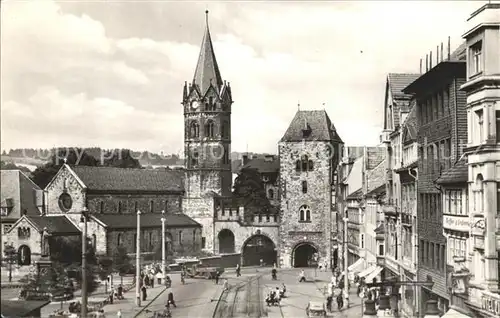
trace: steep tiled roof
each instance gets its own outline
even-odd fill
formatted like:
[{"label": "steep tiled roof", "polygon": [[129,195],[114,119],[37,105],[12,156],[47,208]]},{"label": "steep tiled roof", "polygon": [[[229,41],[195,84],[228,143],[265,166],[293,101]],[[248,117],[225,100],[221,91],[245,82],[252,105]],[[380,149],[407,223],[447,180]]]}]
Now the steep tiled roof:
[{"label": "steep tiled roof", "polygon": [[367,195],[372,196],[378,196],[385,193],[386,192],[386,188],[385,184],[383,184],[381,185],[367,193]]},{"label": "steep tiled roof", "polygon": [[50,233],[70,235],[80,234],[80,230],[76,227],[74,225],[66,216],[27,216],[28,220],[35,224],[37,228],[41,231],[45,229]]},{"label": "steep tiled roof", "polygon": [[385,164],[385,160],[382,160],[376,167],[368,171],[367,172],[367,192],[369,193],[374,190],[379,188],[381,185],[385,185],[385,170],[386,172]]},{"label": "steep tiled roof", "polygon": [[258,158],[250,159],[250,161],[246,164],[241,167],[244,168],[249,168],[258,170],[261,173],[275,173],[279,172],[280,167],[280,163],[279,158],[275,157],[271,158]]},{"label": "steep tiled roof", "polygon": [[42,191],[33,181],[20,170],[1,170],[0,181],[0,186],[1,190],[0,199],[3,205],[9,198],[15,210],[8,216],[16,218],[20,217],[24,211],[28,215],[39,215],[40,212],[37,206],[37,190],[41,198]]},{"label": "steep tiled roof", "polygon": [[465,184],[468,180],[468,168],[466,160],[461,160],[452,167],[443,173],[436,181],[439,184],[457,184],[461,183]]},{"label": "steep tiled roof", "polygon": [[156,192],[171,191],[178,192],[183,190],[184,171],[180,170],[152,169],[133,169],[108,167],[71,166],[71,168],[82,181],[89,190],[104,191],[149,191]]},{"label": "steep tiled roof", "polygon": [[347,148],[346,146],[347,152],[347,154],[349,161],[354,160],[358,158],[363,156],[364,152],[364,146],[348,146]]},{"label": "steep tiled roof", "polygon": [[309,141],[331,141],[343,143],[336,131],[335,126],[334,126],[325,110],[306,110],[302,111],[298,111],[290,124],[281,141],[284,142]]},{"label": "steep tiled roof", "polygon": [[388,76],[389,89],[390,89],[393,99],[397,100],[400,99],[410,99],[412,95],[404,94],[403,89],[418,78],[421,74],[407,73],[389,73]]},{"label": "steep tiled roof", "polygon": [[359,189],[352,193],[347,196],[347,199],[356,199],[361,198],[363,193],[362,188]]},{"label": "steep tiled roof", "polygon": [[366,170],[371,170],[377,167],[385,158],[385,151],[386,151],[385,147],[368,147],[366,148],[367,154]]},{"label": "steep tiled roof", "polygon": [[[129,229],[137,227],[137,214],[95,214],[94,217],[106,225],[108,229]],[[166,214],[166,228],[185,227],[201,227],[201,225],[185,214]],[[162,214],[148,213],[143,213],[141,216],[141,227],[161,227],[161,222]]]},{"label": "steep tiled roof", "polygon": [[30,318],[34,313],[34,312],[47,305],[50,304],[50,301],[36,301],[14,300],[9,300],[1,299],[1,312],[2,316],[7,317],[27,317],[29,314]]},{"label": "steep tiled roof", "polygon": [[216,59],[207,20],[206,30],[203,38],[199,57],[194,76],[193,80],[193,84],[198,86],[199,91],[204,96],[208,89],[211,85],[216,88],[217,92],[219,92],[223,84],[222,78],[219,69]]},{"label": "steep tiled roof", "polygon": [[412,99],[411,105],[411,109],[407,117],[402,125],[403,127],[403,134],[402,138],[404,143],[411,142],[415,141],[417,137],[417,125],[418,123],[416,113],[416,101]]}]

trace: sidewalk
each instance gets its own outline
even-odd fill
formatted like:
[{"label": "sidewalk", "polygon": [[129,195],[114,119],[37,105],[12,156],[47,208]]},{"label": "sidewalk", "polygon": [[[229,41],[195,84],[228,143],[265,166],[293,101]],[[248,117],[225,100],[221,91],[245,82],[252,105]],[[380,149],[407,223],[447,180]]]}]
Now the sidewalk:
[{"label": "sidewalk", "polygon": [[139,308],[136,304],[136,292],[135,288],[133,288],[124,294],[125,299],[121,300],[115,300],[113,304],[108,304],[103,307],[104,313],[108,316],[115,316],[120,309],[122,313],[122,317],[130,318],[134,317],[143,310],[151,303],[161,296],[167,288],[163,285],[158,285],[156,283],[154,288],[147,288],[147,297],[146,301],[142,301],[142,293],[141,296],[141,305]]}]

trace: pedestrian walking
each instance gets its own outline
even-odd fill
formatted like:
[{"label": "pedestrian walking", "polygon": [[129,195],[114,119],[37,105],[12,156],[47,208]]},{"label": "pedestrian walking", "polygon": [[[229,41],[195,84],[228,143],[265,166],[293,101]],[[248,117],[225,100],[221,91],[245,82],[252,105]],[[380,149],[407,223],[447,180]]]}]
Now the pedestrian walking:
[{"label": "pedestrian walking", "polygon": [[215,275],[215,284],[218,284],[220,276],[220,274],[218,270]]},{"label": "pedestrian walking", "polygon": [[240,277],[241,275],[241,271],[240,264],[237,264],[236,269],[236,273],[237,277]]},{"label": "pedestrian walking", "polygon": [[142,286],[142,291],[143,301],[146,301],[147,297],[147,289],[145,285]]},{"label": "pedestrian walking", "polygon": [[122,318],[122,313],[120,309],[119,309],[117,313],[117,318]]}]

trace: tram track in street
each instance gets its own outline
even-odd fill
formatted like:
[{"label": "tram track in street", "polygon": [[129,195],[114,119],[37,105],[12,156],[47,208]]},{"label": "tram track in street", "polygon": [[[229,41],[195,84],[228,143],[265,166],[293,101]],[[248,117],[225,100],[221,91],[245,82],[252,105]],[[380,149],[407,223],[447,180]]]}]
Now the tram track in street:
[{"label": "tram track in street", "polygon": [[220,299],[214,312],[213,318],[235,318],[250,317],[255,318],[267,316],[267,312],[264,308],[263,301],[261,298],[261,284],[260,282],[262,275],[257,275],[246,279],[243,282],[239,283],[225,291],[226,295]]}]

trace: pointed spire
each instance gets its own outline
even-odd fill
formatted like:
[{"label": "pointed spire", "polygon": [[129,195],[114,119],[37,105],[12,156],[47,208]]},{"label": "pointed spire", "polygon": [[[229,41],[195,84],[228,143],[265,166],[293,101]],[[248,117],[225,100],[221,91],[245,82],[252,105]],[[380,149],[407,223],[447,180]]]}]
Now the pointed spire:
[{"label": "pointed spire", "polygon": [[197,85],[202,95],[204,95],[207,91],[211,84],[219,91],[223,84],[222,78],[219,70],[214,51],[208,24],[208,10],[206,10],[206,28],[204,36],[202,41],[200,53],[194,76],[193,80],[193,84]]}]

